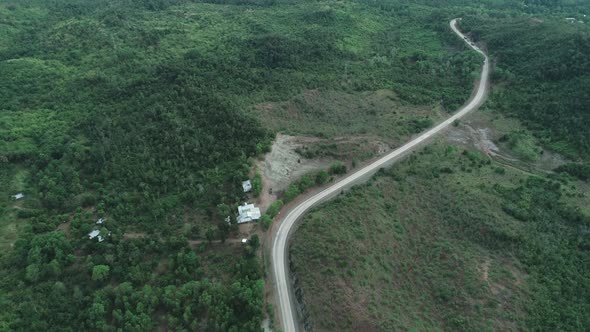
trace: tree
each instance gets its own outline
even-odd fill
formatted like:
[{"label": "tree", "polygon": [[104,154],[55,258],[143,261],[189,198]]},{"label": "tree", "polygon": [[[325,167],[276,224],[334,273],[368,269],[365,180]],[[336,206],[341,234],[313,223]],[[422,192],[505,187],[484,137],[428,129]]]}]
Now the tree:
[{"label": "tree", "polygon": [[252,191],[255,197],[257,197],[260,195],[262,188],[262,182],[261,175],[258,173],[256,173],[256,174],[252,180],[251,185],[252,183]]},{"label": "tree", "polygon": [[292,200],[297,197],[300,193],[299,187],[293,184],[289,186],[289,187],[285,193],[283,200],[286,202],[288,202]]},{"label": "tree", "polygon": [[28,281],[33,282],[39,281],[38,280],[40,276],[39,266],[36,264],[30,264],[26,269],[25,277]]},{"label": "tree", "polygon": [[106,265],[96,265],[93,267],[92,274],[92,280],[97,281],[103,281],[107,279],[109,275],[110,269],[110,267]]},{"label": "tree", "polygon": [[274,202],[273,202],[267,210],[267,212],[266,212],[270,218],[274,218],[278,213],[284,204],[282,200],[278,200]]},{"label": "tree", "polygon": [[215,238],[215,230],[212,228],[208,228],[205,234],[206,239],[210,244]]},{"label": "tree", "polygon": [[330,174],[337,174],[337,175],[346,173],[347,169],[345,165],[343,163],[339,162],[336,162],[331,165],[329,170]]},{"label": "tree", "polygon": [[228,238],[230,230],[230,226],[227,223],[223,222],[222,223],[218,223],[217,227],[218,231],[217,231],[219,238],[223,244],[227,238]]},{"label": "tree", "polygon": [[260,242],[259,238],[257,234],[253,234],[250,239],[249,244],[252,249],[254,252],[259,248]]},{"label": "tree", "polygon": [[311,187],[314,183],[310,175],[304,175],[298,180],[297,184],[301,192],[302,192]]},{"label": "tree", "polygon": [[328,173],[324,170],[322,170],[318,172],[315,179],[316,183],[316,184],[320,185],[324,184],[328,181],[329,177]]},{"label": "tree", "polygon": [[268,214],[264,214],[261,219],[260,223],[263,229],[263,230],[267,230],[270,226],[272,223],[272,219]]},{"label": "tree", "polygon": [[226,204],[225,203],[221,203],[217,205],[217,209],[218,213],[221,217],[225,218],[230,215],[231,211],[230,207]]}]

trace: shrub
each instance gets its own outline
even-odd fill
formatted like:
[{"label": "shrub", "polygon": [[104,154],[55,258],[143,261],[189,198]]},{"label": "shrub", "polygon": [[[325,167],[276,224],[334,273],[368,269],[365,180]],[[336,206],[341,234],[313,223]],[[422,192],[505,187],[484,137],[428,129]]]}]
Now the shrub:
[{"label": "shrub", "polygon": [[260,195],[262,188],[262,182],[261,175],[258,173],[256,173],[256,174],[252,180],[251,182],[252,186],[252,191],[255,197],[257,197]]},{"label": "shrub", "polygon": [[102,281],[107,279],[109,275],[110,268],[106,265],[96,265],[93,267],[92,274],[92,280],[97,281]]},{"label": "shrub", "polygon": [[298,186],[297,186],[293,184],[289,186],[289,187],[285,193],[283,200],[286,202],[288,202],[292,200],[298,196],[301,192]]},{"label": "shrub", "polygon": [[261,218],[260,222],[261,226],[265,231],[269,229],[272,223],[272,219],[268,214],[264,214]]},{"label": "shrub", "polygon": [[330,174],[334,174],[339,175],[337,174],[342,174],[346,173],[347,169],[345,165],[343,163],[339,162],[336,162],[331,165],[329,170]]},{"label": "shrub", "polygon": [[329,176],[328,173],[324,170],[322,170],[318,172],[315,178],[315,180],[316,184],[320,185],[324,184],[329,180]]},{"label": "shrub", "polygon": [[282,200],[278,200],[271,204],[266,213],[268,214],[270,218],[274,218],[278,213],[282,207],[284,203]]},{"label": "shrub", "polygon": [[297,181],[297,185],[299,188],[301,192],[302,192],[311,187],[314,185],[314,181],[313,181],[311,176],[309,175],[304,175]]},{"label": "shrub", "polygon": [[557,172],[564,172],[579,179],[583,181],[588,181],[590,178],[590,164],[580,164],[571,163],[561,166],[554,170]]}]

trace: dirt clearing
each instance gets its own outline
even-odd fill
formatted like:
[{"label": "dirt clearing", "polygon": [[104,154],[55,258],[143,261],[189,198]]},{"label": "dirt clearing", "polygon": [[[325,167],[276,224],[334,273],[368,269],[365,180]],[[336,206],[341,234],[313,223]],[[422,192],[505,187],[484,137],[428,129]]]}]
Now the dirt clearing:
[{"label": "dirt clearing", "polygon": [[262,191],[259,198],[259,205],[262,211],[266,210],[290,184],[306,173],[314,170],[327,168],[336,160],[329,158],[307,159],[298,154],[295,149],[321,141],[319,138],[307,137],[299,137],[280,134],[277,134],[270,153],[266,154],[264,159],[256,161],[256,166],[260,172],[262,177]]},{"label": "dirt clearing", "polygon": [[314,170],[327,169],[336,161],[344,162],[349,168],[354,163],[387,153],[391,150],[391,146],[387,143],[368,135],[359,135],[352,137],[343,137],[326,139],[304,136],[292,136],[278,133],[270,153],[266,154],[263,160],[256,161],[256,166],[262,177],[262,185],[263,189],[260,195],[259,204],[263,211],[285,191],[289,185],[297,180],[302,176]]},{"label": "dirt clearing", "polygon": [[505,166],[516,168],[529,172],[536,171],[546,173],[568,162],[563,156],[550,150],[544,149],[537,141],[536,144],[540,152],[535,160],[523,160],[510,146],[507,142],[502,142],[502,138],[513,133],[528,132],[515,120],[511,120],[491,111],[483,112],[479,111],[470,115],[455,126],[451,127],[446,134],[446,140],[451,143],[462,146],[477,149]]}]

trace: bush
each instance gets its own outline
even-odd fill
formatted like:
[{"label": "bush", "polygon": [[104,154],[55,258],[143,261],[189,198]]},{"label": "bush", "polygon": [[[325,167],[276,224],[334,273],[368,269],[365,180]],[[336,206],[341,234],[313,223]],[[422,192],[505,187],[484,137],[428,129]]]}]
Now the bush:
[{"label": "bush", "polygon": [[309,175],[304,175],[297,181],[297,185],[299,188],[301,192],[302,192],[311,187],[314,185],[314,181],[313,181],[311,176]]},{"label": "bush", "polygon": [[106,265],[96,265],[93,267],[92,274],[92,280],[97,281],[102,281],[107,279],[109,275],[110,268]]},{"label": "bush", "polygon": [[505,175],[505,169],[502,167],[497,167],[494,169],[495,173],[503,175],[504,173]]},{"label": "bush", "polygon": [[23,209],[19,209],[17,212],[17,217],[21,219],[31,218],[32,217],[36,217],[42,214],[42,211],[40,210]]},{"label": "bush", "polygon": [[590,178],[590,164],[580,164],[570,163],[559,167],[554,170],[557,172],[564,172],[579,179],[583,181],[588,181]]},{"label": "bush", "polygon": [[274,218],[278,213],[282,207],[284,203],[282,200],[278,200],[271,204],[266,213],[268,214],[270,218]]},{"label": "bush", "polygon": [[264,214],[261,218],[260,222],[261,226],[265,231],[269,229],[272,223],[272,219],[268,214]]},{"label": "bush", "polygon": [[260,195],[262,188],[262,182],[261,175],[258,173],[256,173],[256,174],[252,180],[251,182],[252,186],[252,191],[255,197],[257,197]]},{"label": "bush", "polygon": [[337,175],[341,174],[345,174],[347,170],[346,166],[342,163],[340,162],[336,162],[331,165],[329,170],[330,174],[334,174]]},{"label": "bush", "polygon": [[329,180],[329,176],[328,173],[324,170],[322,170],[318,172],[315,178],[315,180],[316,184],[320,185],[324,184]]},{"label": "bush", "polygon": [[298,196],[301,192],[298,186],[297,186],[293,184],[289,186],[289,187],[285,193],[284,197],[283,198],[284,201],[287,202],[291,201]]}]

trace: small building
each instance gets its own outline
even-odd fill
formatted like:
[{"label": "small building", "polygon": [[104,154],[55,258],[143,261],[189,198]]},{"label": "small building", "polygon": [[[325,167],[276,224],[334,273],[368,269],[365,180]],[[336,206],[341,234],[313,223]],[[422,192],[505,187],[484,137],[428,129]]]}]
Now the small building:
[{"label": "small building", "polygon": [[246,244],[248,241],[248,239],[244,238],[241,240],[241,243]]},{"label": "small building", "polygon": [[105,221],[106,223],[106,218],[101,218],[97,220],[96,223],[96,224],[100,224],[99,225],[104,223]]},{"label": "small building", "polygon": [[238,206],[238,213],[239,215],[237,219],[237,223],[239,224],[257,220],[260,219],[261,215],[260,209],[256,207],[252,204],[245,203],[243,206]]},{"label": "small building", "polygon": [[15,200],[18,200],[24,198],[24,194],[23,193],[19,193],[15,195],[13,195],[13,196]]},{"label": "small building", "polygon": [[243,191],[246,193],[246,192],[250,192],[252,189],[252,185],[250,180],[247,180],[242,182]]},{"label": "small building", "polygon": [[[101,235],[100,234],[100,230],[94,230],[89,233],[88,232],[89,239],[93,240],[91,239],[97,238],[98,242],[102,242],[104,241],[106,237],[104,237]],[[107,235],[107,236],[111,236],[111,232],[109,231]]]}]

